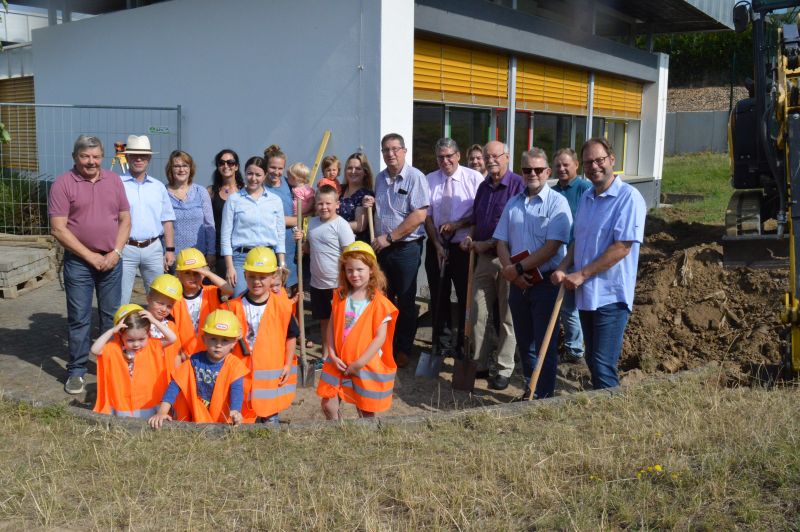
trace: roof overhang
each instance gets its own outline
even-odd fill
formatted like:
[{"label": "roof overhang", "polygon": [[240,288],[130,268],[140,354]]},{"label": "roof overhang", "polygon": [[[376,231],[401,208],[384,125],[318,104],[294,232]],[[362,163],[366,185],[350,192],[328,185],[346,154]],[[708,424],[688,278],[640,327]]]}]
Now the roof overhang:
[{"label": "roof overhang", "polygon": [[[634,33],[641,34],[678,33],[729,30],[733,29],[732,15],[734,0],[597,0],[597,5],[600,11],[608,10],[628,18],[628,31],[633,26]],[[597,34],[614,35],[613,28],[597,27]]]}]

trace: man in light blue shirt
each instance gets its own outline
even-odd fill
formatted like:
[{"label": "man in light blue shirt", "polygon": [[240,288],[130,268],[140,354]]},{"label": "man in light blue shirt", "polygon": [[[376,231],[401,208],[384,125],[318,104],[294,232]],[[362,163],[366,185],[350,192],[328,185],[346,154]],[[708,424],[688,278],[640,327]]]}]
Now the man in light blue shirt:
[{"label": "man in light blue shirt", "polygon": [[617,366],[621,352],[624,332],[632,308],[638,263],[639,247],[643,241],[646,212],[646,205],[640,193],[613,173],[615,155],[609,142],[603,138],[594,138],[586,142],[581,150],[584,172],[594,187],[585,192],[581,198],[575,222],[574,240],[567,255],[553,275],[553,281],[576,291],[576,304],[579,310],[586,348],[586,361],[592,375],[592,382],[595,389],[619,386]]},{"label": "man in light blue shirt", "polygon": [[408,365],[417,329],[417,314],[416,305],[417,275],[420,264],[424,234],[424,223],[429,205],[429,186],[424,174],[405,162],[406,150],[403,137],[396,133],[389,133],[381,140],[381,151],[387,168],[377,175],[375,182],[376,236],[372,243],[380,266],[387,278],[387,297],[395,302],[399,312],[394,339],[394,358],[399,368]]},{"label": "man in light blue shirt", "polygon": [[[129,304],[136,274],[139,270],[146,293],[154,278],[168,270],[175,260],[174,235],[173,223],[175,216],[168,193],[164,184],[146,173],[153,154],[149,138],[145,136],[129,135],[125,152],[129,170],[121,176],[131,210],[131,228],[130,237],[122,252],[122,289],[121,304]],[[163,247],[161,240],[163,235]]]},{"label": "man in light blue shirt", "polygon": [[[527,152],[523,153],[521,169],[526,186],[525,190],[508,201],[493,236],[497,241],[497,255],[502,267],[502,275],[510,284],[509,302],[517,345],[523,366],[523,376],[529,390],[530,381],[555,303],[559,287],[550,282],[550,275],[564,258],[572,224],[572,218],[567,200],[560,194],[549,188],[547,182],[551,172],[545,152],[537,147]],[[535,389],[536,399],[554,396],[557,364],[557,337],[553,335],[548,346],[541,373]],[[538,269],[543,279],[532,283],[525,277]],[[516,256],[527,252],[528,256],[520,260],[511,260]],[[523,398],[529,395],[527,388]]]}]

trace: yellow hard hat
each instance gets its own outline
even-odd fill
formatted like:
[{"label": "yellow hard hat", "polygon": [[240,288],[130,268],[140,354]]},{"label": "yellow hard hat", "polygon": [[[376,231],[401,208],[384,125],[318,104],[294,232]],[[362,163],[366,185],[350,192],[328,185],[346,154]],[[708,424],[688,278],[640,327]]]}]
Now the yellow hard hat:
[{"label": "yellow hard hat", "polygon": [[141,306],[137,304],[133,304],[129,303],[119,307],[114,315],[113,322],[115,326],[119,324],[125,317],[134,312],[138,312],[144,310]]},{"label": "yellow hard hat", "polygon": [[205,257],[202,252],[195,248],[185,248],[178,253],[176,260],[176,270],[181,271],[190,270],[207,266],[208,264]]},{"label": "yellow hard hat", "polygon": [[182,285],[178,278],[169,274],[162,274],[154,279],[150,287],[150,291],[154,290],[172,299],[177,300],[181,298],[183,293]]},{"label": "yellow hard hat", "polygon": [[238,338],[240,335],[240,324],[235,314],[229,310],[219,309],[208,315],[203,326],[203,332],[216,335],[233,338]]},{"label": "yellow hard hat", "polygon": [[344,248],[343,254],[354,252],[362,252],[366,253],[370,255],[374,258],[377,258],[375,253],[372,247],[368,244],[362,241],[357,240],[352,243]]},{"label": "yellow hard hat", "polygon": [[246,256],[243,268],[246,271],[262,273],[271,273],[277,271],[277,259],[273,250],[267,247],[259,246],[250,250]]}]

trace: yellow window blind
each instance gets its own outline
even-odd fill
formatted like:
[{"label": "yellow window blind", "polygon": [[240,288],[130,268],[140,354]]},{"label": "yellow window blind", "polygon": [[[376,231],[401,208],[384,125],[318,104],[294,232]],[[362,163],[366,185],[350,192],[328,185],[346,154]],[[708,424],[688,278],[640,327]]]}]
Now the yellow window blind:
[{"label": "yellow window blind", "polygon": [[640,119],[642,103],[642,91],[643,85],[639,82],[617,78],[603,74],[597,74],[595,78],[594,97],[594,111],[596,115],[612,118],[619,118]]},{"label": "yellow window blind", "polygon": [[[36,113],[33,107],[22,107],[0,106],[0,119],[11,134],[11,142],[3,146],[0,150],[0,165],[5,168],[11,168],[21,170],[38,171],[38,160],[36,138]],[[0,79],[0,102],[25,103],[34,103],[34,81],[32,76]]]},{"label": "yellow window blind", "polygon": [[447,103],[462,103],[492,106],[507,106],[508,60],[507,55],[416,38],[415,42],[414,63],[414,99]]},{"label": "yellow window blind", "polygon": [[576,114],[587,114],[588,74],[576,68],[528,59],[520,59],[517,64],[516,92],[517,108],[534,111],[543,111]]}]

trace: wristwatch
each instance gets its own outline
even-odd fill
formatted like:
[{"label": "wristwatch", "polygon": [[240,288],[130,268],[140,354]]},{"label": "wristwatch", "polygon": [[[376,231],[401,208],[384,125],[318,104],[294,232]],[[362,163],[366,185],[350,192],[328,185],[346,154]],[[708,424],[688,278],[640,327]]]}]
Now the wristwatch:
[{"label": "wristwatch", "polygon": [[165,251],[168,252],[175,252],[175,247],[165,247]]},{"label": "wristwatch", "polygon": [[389,243],[389,244],[393,244],[394,240],[391,233],[392,232],[388,232],[386,238]]},{"label": "wristwatch", "polygon": [[521,263],[517,263],[514,265],[518,275],[522,276],[524,273],[524,269]]}]

